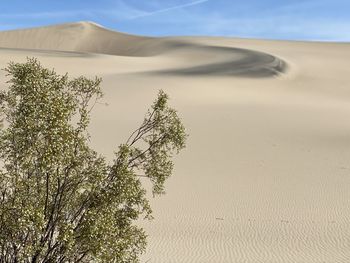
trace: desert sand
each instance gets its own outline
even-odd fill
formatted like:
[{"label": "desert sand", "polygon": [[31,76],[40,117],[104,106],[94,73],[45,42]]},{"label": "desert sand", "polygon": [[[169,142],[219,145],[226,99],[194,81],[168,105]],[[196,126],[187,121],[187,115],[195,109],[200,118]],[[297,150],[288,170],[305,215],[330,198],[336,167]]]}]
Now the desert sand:
[{"label": "desert sand", "polygon": [[[316,263],[327,262],[350,262],[350,44],[338,43],[253,40],[249,39],[196,37],[175,37],[157,38],[134,36],[109,30],[89,21],[30,29],[0,32],[0,67],[4,68],[9,61],[24,62],[27,56],[36,57],[46,66],[63,74],[67,72],[73,77],[81,75],[102,77],[104,96],[102,103],[97,105],[90,128],[92,146],[111,160],[114,151],[142,121],[144,114],[156,96],[159,89],[165,90],[171,97],[171,105],[178,110],[189,135],[187,147],[175,160],[175,172],[166,184],[166,195],[152,199],[155,220],[140,222],[150,237],[147,253],[142,256],[142,262],[231,262],[244,263],[267,262]],[[6,74],[0,72],[0,88],[6,88]]]}]

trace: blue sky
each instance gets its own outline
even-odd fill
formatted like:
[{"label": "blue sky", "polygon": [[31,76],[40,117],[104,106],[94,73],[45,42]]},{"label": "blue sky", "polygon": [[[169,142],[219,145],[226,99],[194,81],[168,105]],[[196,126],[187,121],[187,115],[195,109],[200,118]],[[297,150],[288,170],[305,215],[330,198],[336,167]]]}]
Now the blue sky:
[{"label": "blue sky", "polygon": [[350,0],[240,0],[130,0],[59,0],[55,1],[47,0],[5,0],[0,2],[0,30],[14,29],[77,21],[90,20],[112,29],[135,34],[159,36],[170,35],[198,35],[227,36],[253,38],[334,41],[350,41]]}]

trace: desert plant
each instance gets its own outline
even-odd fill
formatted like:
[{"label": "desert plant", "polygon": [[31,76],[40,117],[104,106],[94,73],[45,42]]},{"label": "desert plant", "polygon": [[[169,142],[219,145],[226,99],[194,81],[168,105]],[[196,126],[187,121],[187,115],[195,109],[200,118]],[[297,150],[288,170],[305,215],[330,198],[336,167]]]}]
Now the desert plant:
[{"label": "desert plant", "polygon": [[10,78],[8,90],[0,92],[0,108],[3,112],[4,121],[0,134],[0,262],[138,262],[139,255],[146,249],[146,233],[134,222],[140,218],[151,218],[152,211],[140,178],[145,176],[152,181],[154,195],[163,193],[165,180],[171,175],[173,166],[171,157],[185,146],[186,133],[176,111],[168,106],[168,96],[160,90],[157,98],[138,129],[132,133],[129,139],[116,150],[114,161],[109,163],[88,146],[89,135],[87,131],[91,111],[94,104],[103,96],[100,87],[101,79],[97,78],[92,80],[81,76],[70,81],[67,75],[60,76],[53,70],[46,69],[34,58],[30,58],[24,63],[10,63],[5,70]]}]

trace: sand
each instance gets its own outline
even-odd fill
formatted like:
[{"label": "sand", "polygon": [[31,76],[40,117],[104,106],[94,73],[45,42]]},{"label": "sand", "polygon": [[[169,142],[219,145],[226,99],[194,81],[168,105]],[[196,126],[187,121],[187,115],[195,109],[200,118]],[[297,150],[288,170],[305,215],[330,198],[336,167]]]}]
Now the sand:
[{"label": "sand", "polygon": [[[231,38],[185,37],[153,38],[134,36],[111,31],[89,21],[27,30],[0,32],[0,67],[4,68],[9,61],[23,62],[28,55],[38,57],[42,64],[63,73],[68,72],[72,75],[102,76],[105,96],[102,104],[97,105],[91,124],[92,146],[111,160],[117,145],[125,141],[132,130],[137,127],[160,88],[171,96],[171,105],[177,109],[185,124],[189,137],[187,147],[175,160],[174,176],[166,183],[166,195],[152,200],[155,220],[140,222],[149,235],[148,251],[142,258],[142,262],[235,262],[239,263],[272,262],[318,262],[350,262],[350,59],[350,44],[237,39]],[[0,87],[5,88],[5,78],[3,71],[0,75]]]}]

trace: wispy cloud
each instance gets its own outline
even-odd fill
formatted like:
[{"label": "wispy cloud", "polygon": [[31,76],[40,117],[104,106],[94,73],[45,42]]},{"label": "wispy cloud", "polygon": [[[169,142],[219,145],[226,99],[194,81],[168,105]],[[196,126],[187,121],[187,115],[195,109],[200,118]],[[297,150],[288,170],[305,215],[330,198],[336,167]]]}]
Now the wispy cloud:
[{"label": "wispy cloud", "polygon": [[133,7],[126,3],[122,0],[117,0],[119,1],[114,2],[114,6],[108,8],[96,10],[93,11],[98,15],[102,15],[111,19],[116,20],[128,20],[132,19],[136,17],[140,17],[146,15],[148,12],[142,10],[138,8]]},{"label": "wispy cloud", "polygon": [[199,5],[211,1],[209,0],[200,0],[196,1],[184,4],[174,6],[157,10],[148,12],[145,12],[142,14],[131,17],[131,19],[136,19],[140,18],[145,17],[156,15],[158,14],[167,12],[179,9],[183,9],[189,7]]},{"label": "wispy cloud", "polygon": [[46,11],[26,13],[0,13],[0,19],[14,20],[19,19],[43,20],[52,19],[69,19],[77,17],[87,17],[85,18],[93,17],[106,16],[110,18],[114,18],[120,20],[134,20],[139,18],[153,16],[157,14],[163,13],[198,5],[211,1],[212,0],[199,0],[188,3],[173,6],[166,8],[162,8],[152,11],[146,11],[139,8],[132,7],[123,0],[119,0],[115,2],[113,7],[91,10],[93,9],[68,10],[50,11]]}]

